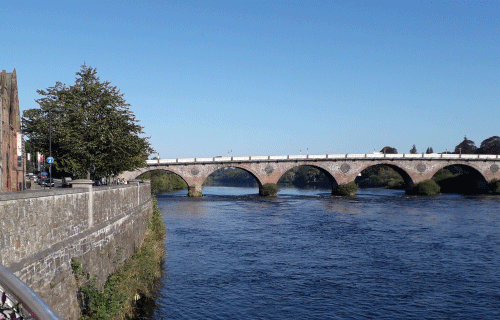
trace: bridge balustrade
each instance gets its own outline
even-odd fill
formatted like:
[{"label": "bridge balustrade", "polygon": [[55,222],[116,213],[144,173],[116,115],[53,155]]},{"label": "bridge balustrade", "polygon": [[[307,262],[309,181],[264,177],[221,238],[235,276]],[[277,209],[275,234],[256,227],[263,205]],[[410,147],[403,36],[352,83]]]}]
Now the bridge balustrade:
[{"label": "bridge balustrade", "polygon": [[393,158],[398,158],[401,156],[397,154],[386,154],[385,153],[384,158],[395,159]]},{"label": "bridge balustrade", "polygon": [[251,156],[251,158],[250,156],[251,160],[267,160],[268,158],[268,156]]},{"label": "bridge balustrade", "polygon": [[478,158],[478,155],[472,154],[463,154],[459,155],[460,158],[465,159],[473,159]]},{"label": "bridge balustrade", "polygon": [[498,155],[480,155],[479,154],[480,158],[487,159],[497,159],[499,158]]},{"label": "bridge balustrade", "polygon": [[287,158],[287,156],[270,156],[269,159],[272,160],[286,160]]},{"label": "bridge balustrade", "polygon": [[309,154],[308,159],[325,159],[326,157],[326,155],[310,155]]},{"label": "bridge balustrade", "polygon": [[255,156],[221,157],[184,158],[169,159],[151,160],[146,161],[146,165],[176,164],[180,163],[185,164],[201,162],[207,163],[228,162],[257,161],[308,160],[315,160],[328,159],[332,160],[353,159],[423,159],[429,160],[434,159],[446,159],[453,160],[457,159],[472,160],[495,160],[500,159],[498,155],[463,154],[440,154],[436,153],[430,154],[424,154],[420,153],[414,154],[393,154],[370,153],[366,154],[328,154],[294,155]]},{"label": "bridge balustrade", "polygon": [[354,159],[361,158],[365,158],[365,154],[346,154],[345,158],[346,157],[348,159]]}]

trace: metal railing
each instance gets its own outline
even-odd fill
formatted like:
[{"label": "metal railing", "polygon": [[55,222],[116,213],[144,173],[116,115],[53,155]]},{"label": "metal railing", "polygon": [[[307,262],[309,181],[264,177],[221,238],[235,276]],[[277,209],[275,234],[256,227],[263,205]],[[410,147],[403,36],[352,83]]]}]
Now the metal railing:
[{"label": "metal railing", "polygon": [[489,161],[495,161],[500,160],[499,155],[469,154],[439,154],[435,153],[431,154],[393,154],[371,153],[369,154],[334,154],[308,155],[286,155],[264,156],[243,156],[235,157],[231,156],[223,157],[180,158],[147,160],[146,162],[148,166],[163,165],[188,164],[195,163],[219,163],[242,162],[254,162],[277,161],[295,161],[299,160],[303,161],[314,160],[358,160],[367,159],[371,160],[380,159],[403,160],[423,159],[426,160],[448,160]]},{"label": "metal railing", "polygon": [[22,307],[17,311],[20,313],[15,316],[21,316],[25,319],[45,320],[49,319],[62,320],[52,308],[29,287],[12,273],[4,267],[0,265],[0,292],[6,294],[6,300],[4,304],[2,300],[2,306],[15,306],[19,303]]}]

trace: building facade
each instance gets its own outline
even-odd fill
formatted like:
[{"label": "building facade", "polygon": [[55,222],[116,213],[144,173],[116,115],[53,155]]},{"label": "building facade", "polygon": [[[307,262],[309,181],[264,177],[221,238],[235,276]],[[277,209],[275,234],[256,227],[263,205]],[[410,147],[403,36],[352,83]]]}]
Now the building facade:
[{"label": "building facade", "polygon": [[2,127],[0,131],[0,149],[2,153],[0,155],[0,192],[13,191],[19,191],[23,189],[23,168],[22,145],[21,125],[16,71],[14,68],[14,72],[9,73],[3,70],[0,75],[0,104],[2,112]]}]

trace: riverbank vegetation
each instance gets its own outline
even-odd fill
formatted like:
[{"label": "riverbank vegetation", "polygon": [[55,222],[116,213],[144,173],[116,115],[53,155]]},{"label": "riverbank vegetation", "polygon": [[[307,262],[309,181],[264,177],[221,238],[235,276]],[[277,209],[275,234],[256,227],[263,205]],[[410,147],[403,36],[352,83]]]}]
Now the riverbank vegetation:
[{"label": "riverbank vegetation", "polygon": [[358,189],[358,185],[353,181],[350,182],[345,184],[338,185],[338,189],[336,189],[333,193],[333,194],[342,196],[353,197],[355,196]]},{"label": "riverbank vegetation", "polygon": [[400,174],[395,170],[389,166],[381,165],[378,165],[367,168],[361,172],[361,175],[356,178],[356,182],[360,188],[381,188],[400,189],[404,189],[404,181]]},{"label": "riverbank vegetation", "polygon": [[292,169],[288,171],[279,179],[278,184],[287,185],[292,185],[299,188],[309,187],[326,188],[331,188],[332,183],[326,174],[325,174],[318,169],[314,167],[308,166],[300,166]]},{"label": "riverbank vegetation", "polygon": [[95,287],[95,280],[86,280],[86,273],[80,263],[74,259],[72,265],[75,276],[80,285],[80,299],[82,314],[81,319],[87,320],[100,319],[141,319],[146,317],[146,306],[154,303],[158,282],[161,276],[165,253],[164,240],[166,233],[164,223],[155,198],[153,196],[153,212],[148,221],[144,242],[137,252],[130,257],[117,271],[109,276],[102,291]]},{"label": "riverbank vegetation", "polygon": [[435,180],[431,179],[428,179],[414,185],[412,189],[406,191],[407,194],[413,195],[430,196],[437,195],[440,191],[440,187]]},{"label": "riverbank vegetation", "polygon": [[219,185],[228,186],[236,186],[255,187],[259,186],[256,180],[250,173],[242,169],[233,167],[227,167],[218,170],[214,172],[207,178],[203,184],[203,186],[221,186]]},{"label": "riverbank vegetation", "polygon": [[276,196],[279,190],[279,188],[277,184],[271,183],[267,183],[262,186],[263,187],[259,190],[259,194],[262,196],[268,197],[272,197]]},{"label": "riverbank vegetation", "polygon": [[187,189],[188,187],[185,181],[181,177],[176,174],[167,171],[161,170],[154,170],[141,174],[137,179],[151,180],[151,192],[154,194],[160,193],[171,192],[176,190],[180,190]]}]

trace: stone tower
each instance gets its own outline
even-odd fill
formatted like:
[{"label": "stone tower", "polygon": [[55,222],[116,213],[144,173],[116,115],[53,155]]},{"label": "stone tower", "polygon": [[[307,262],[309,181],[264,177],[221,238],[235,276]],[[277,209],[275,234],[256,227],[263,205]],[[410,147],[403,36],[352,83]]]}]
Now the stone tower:
[{"label": "stone tower", "polygon": [[0,76],[0,104],[2,112],[2,127],[0,131],[0,192],[11,191],[18,191],[22,190],[23,174],[22,144],[21,131],[20,115],[16,69],[11,73],[7,73],[4,69]]}]

